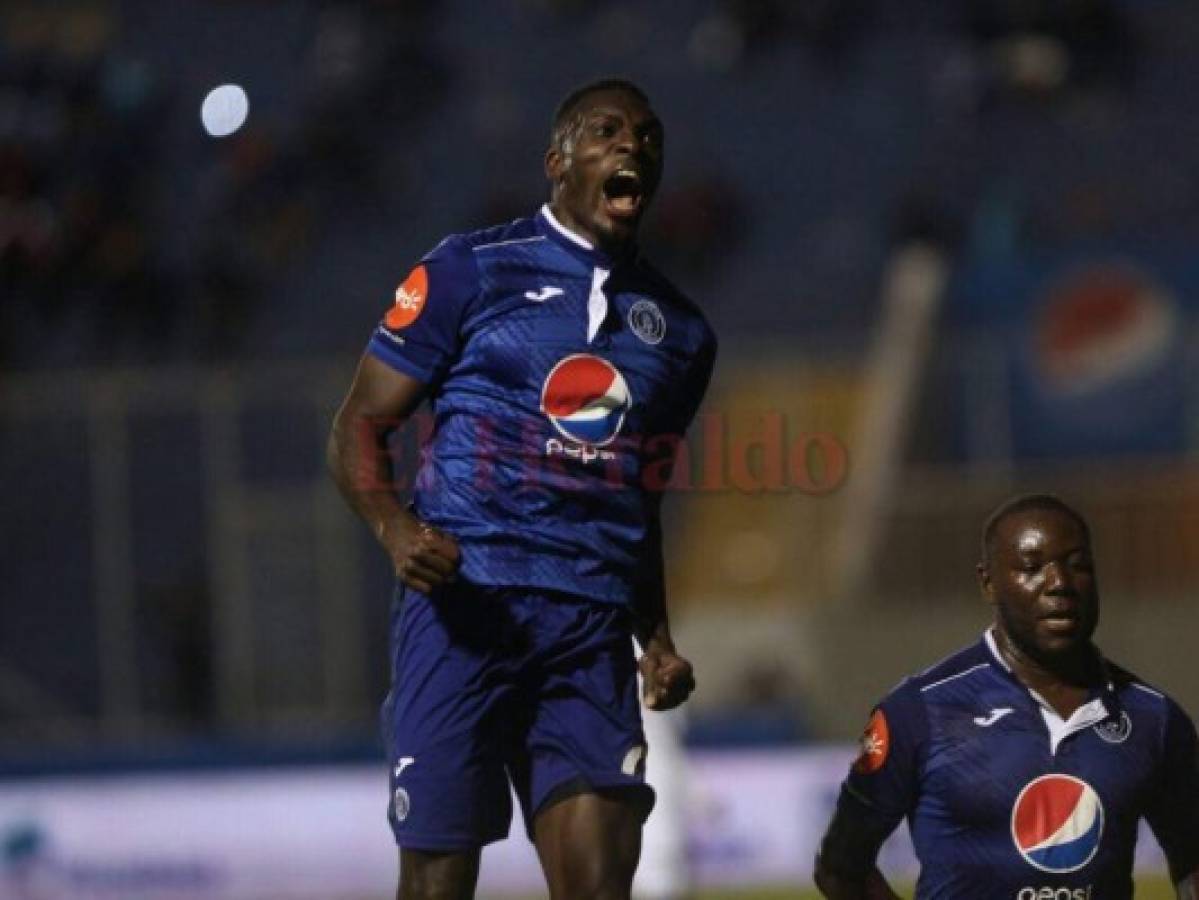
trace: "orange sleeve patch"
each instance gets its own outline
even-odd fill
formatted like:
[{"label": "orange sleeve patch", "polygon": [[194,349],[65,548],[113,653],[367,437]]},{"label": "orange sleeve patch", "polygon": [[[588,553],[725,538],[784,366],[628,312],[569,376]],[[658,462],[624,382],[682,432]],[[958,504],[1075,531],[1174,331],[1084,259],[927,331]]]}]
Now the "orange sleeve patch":
[{"label": "orange sleeve patch", "polygon": [[411,325],[421,313],[428,295],[428,275],[424,265],[418,265],[396,290],[394,304],[384,318],[385,325],[392,329],[399,329]]},{"label": "orange sleeve patch", "polygon": [[871,774],[878,771],[885,763],[890,749],[890,741],[888,724],[882,709],[875,709],[859,741],[860,753],[852,768],[855,772],[861,774]]}]

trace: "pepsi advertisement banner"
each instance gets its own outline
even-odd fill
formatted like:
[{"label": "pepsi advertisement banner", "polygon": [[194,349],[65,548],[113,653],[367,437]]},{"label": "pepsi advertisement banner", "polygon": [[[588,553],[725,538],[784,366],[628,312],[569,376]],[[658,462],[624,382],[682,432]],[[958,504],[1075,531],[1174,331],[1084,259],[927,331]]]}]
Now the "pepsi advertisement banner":
[{"label": "pepsi advertisement banner", "polygon": [[[1014,264],[965,266],[951,290],[948,329],[982,334],[1000,345],[1005,366],[989,374],[1003,383],[989,385],[988,396],[1007,407],[1000,419],[1010,424],[1005,443],[1014,459],[1070,459],[1181,454],[1187,451],[1196,396],[1192,326],[1199,308],[1199,266],[1165,258],[1157,263],[1118,255],[1094,254]],[[963,417],[986,414],[960,402]],[[958,382],[967,382],[969,373],[958,368]],[[965,358],[961,367],[976,365],[978,361]]]}]

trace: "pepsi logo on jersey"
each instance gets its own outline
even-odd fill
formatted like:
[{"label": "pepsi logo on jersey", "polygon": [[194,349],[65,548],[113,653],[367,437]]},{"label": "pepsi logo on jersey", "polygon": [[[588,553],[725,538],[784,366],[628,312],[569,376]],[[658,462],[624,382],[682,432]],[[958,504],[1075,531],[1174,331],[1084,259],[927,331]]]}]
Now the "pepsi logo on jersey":
[{"label": "pepsi logo on jersey", "polygon": [[1084,888],[1054,887],[1046,886],[1038,888],[1034,887],[1023,887],[1016,896],[1016,900],[1092,900],[1092,884]]},{"label": "pepsi logo on jersey", "polygon": [[611,442],[619,433],[632,402],[632,397],[623,375],[607,360],[588,354],[573,354],[559,361],[547,375],[542,388],[541,409],[559,433],[566,438],[586,447],[601,447]]},{"label": "pepsi logo on jersey", "polygon": [[1042,871],[1058,874],[1077,871],[1089,863],[1098,851],[1104,825],[1103,805],[1096,791],[1086,782],[1069,775],[1051,774],[1037,777],[1021,791],[1014,805],[1011,824],[1012,835],[1018,851],[1029,864]]}]

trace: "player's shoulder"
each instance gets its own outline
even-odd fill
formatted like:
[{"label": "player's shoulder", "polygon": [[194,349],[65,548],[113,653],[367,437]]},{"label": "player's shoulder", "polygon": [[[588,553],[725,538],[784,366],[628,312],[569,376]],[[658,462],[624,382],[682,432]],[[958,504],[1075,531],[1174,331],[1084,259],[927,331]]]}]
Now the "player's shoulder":
[{"label": "player's shoulder", "polygon": [[457,236],[463,248],[469,251],[478,261],[483,262],[491,258],[504,257],[513,253],[524,253],[545,241],[545,237],[538,227],[533,217],[523,217]]},{"label": "player's shoulder", "polygon": [[543,240],[532,218],[526,217],[472,231],[449,234],[425,255],[425,260],[442,260],[455,262],[475,268],[481,259],[503,252],[505,248],[536,242]]},{"label": "player's shoulder", "polygon": [[1164,718],[1178,717],[1189,720],[1189,716],[1178,702],[1163,690],[1124,667],[1109,660],[1105,660],[1109,680],[1122,705],[1126,708],[1137,708],[1155,713]]},{"label": "player's shoulder", "polygon": [[717,347],[716,334],[701,307],[657,268],[643,256],[638,256],[636,263],[637,276],[644,286],[657,300],[665,302],[678,315],[683,316],[694,333],[696,346],[715,354]]},{"label": "player's shoulder", "polygon": [[638,254],[635,264],[635,270],[641,287],[654,294],[656,298],[698,317],[704,319],[703,313],[699,306],[659,269],[643,256]]},{"label": "player's shoulder", "polygon": [[933,695],[951,687],[968,688],[973,680],[991,671],[994,663],[993,655],[982,639],[938,661],[906,680],[911,690],[925,696]]},{"label": "player's shoulder", "polygon": [[969,695],[979,687],[973,680],[991,667],[989,652],[981,640],[980,641],[936,662],[924,670],[905,677],[889,691],[876,706],[891,724],[902,723],[915,734],[924,733],[932,711],[946,701],[951,704],[963,702],[963,692]]}]

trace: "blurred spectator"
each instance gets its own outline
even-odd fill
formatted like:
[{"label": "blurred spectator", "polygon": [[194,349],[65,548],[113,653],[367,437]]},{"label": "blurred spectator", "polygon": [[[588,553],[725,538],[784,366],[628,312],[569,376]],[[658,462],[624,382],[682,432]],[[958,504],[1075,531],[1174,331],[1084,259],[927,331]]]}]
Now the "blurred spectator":
[{"label": "blurred spectator", "polygon": [[867,0],[800,0],[796,3],[777,0],[724,0],[719,9],[701,19],[693,29],[689,44],[690,53],[696,65],[718,71],[730,71],[742,65],[751,64],[772,50],[790,41],[802,44],[822,63],[837,64],[862,34],[867,21]]},{"label": "blurred spectator", "polygon": [[1130,23],[1114,0],[981,0],[969,6],[969,31],[991,58],[997,75],[995,89],[999,94],[1032,97],[1053,97],[1071,89],[1128,88],[1136,72],[1137,44]]}]

